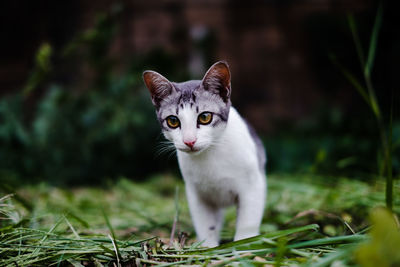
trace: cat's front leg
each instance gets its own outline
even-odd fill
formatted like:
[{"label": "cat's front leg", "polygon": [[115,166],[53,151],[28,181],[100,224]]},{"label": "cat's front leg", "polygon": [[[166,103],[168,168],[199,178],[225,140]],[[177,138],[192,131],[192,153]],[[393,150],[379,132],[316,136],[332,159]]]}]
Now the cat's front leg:
[{"label": "cat's front leg", "polygon": [[259,234],[259,230],[263,215],[266,193],[266,189],[265,178],[262,174],[257,180],[258,182],[252,184],[247,187],[243,187],[241,192],[239,192],[239,195],[237,207],[237,212],[236,231],[234,241],[254,236]]},{"label": "cat's front leg", "polygon": [[223,210],[214,206],[209,205],[202,200],[199,196],[197,190],[191,185],[187,183],[186,186],[186,193],[188,201],[191,216],[195,229],[197,236],[198,241],[203,241],[202,246],[210,247],[214,247],[219,245],[219,236],[222,225],[223,219]]}]

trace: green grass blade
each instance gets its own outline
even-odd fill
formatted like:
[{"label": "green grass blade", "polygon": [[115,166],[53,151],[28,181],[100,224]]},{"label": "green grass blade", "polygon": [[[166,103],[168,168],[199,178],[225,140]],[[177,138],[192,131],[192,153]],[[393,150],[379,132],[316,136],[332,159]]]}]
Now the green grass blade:
[{"label": "green grass blade", "polygon": [[355,20],[353,15],[349,14],[347,17],[349,26],[353,39],[356,49],[357,53],[361,66],[361,67],[363,70],[365,65],[364,52],[358,34],[356,25]]},{"label": "green grass blade", "polygon": [[240,249],[247,248],[257,242],[260,243],[264,243],[264,239],[276,239],[285,236],[306,231],[315,231],[319,229],[319,226],[316,224],[310,224],[312,225],[308,225],[300,227],[268,233],[244,239],[223,244],[214,248],[206,249],[202,251],[203,253],[214,252],[219,250],[228,249],[233,249],[231,248]]},{"label": "green grass blade", "polygon": [[[385,193],[386,203],[387,208],[392,211],[393,209],[393,187],[392,166],[393,141],[392,143],[393,136],[393,102],[391,104],[390,117],[389,125],[388,142],[387,161],[386,166],[387,164],[387,172],[386,189]],[[392,101],[393,101],[393,97],[392,96]]]},{"label": "green grass blade", "polygon": [[293,244],[288,245],[287,247],[290,248],[305,248],[318,246],[331,245],[347,243],[358,243],[364,241],[369,238],[364,235],[351,235],[347,236],[342,236],[326,238],[318,239],[307,241],[300,242]]},{"label": "green grass blade", "polygon": [[333,262],[334,262],[341,259],[348,259],[354,251],[355,247],[357,246],[353,246],[351,247],[347,247],[344,249],[340,249],[336,251],[329,253],[325,256],[321,258],[315,263],[308,262],[306,266],[319,267],[332,266]]},{"label": "green grass blade", "polygon": [[121,253],[120,255],[119,247],[116,241],[115,234],[115,233],[112,226],[104,209],[102,209],[103,215],[105,219],[107,226],[109,229],[111,233],[111,238],[110,238],[115,249],[115,253],[118,260],[118,265],[120,265],[119,262],[119,258],[121,258]]},{"label": "green grass blade", "polygon": [[362,96],[364,100],[368,99],[367,103],[368,103],[377,118],[380,119],[380,111],[370,78],[370,74],[373,65],[377,43],[378,34],[382,19],[382,9],[380,8],[378,12],[373,31],[371,38],[367,63],[365,61],[364,54],[353,15],[348,15],[348,21],[350,29],[359,59],[364,76],[366,84],[368,89],[368,93],[364,89],[362,93],[360,90],[361,86],[354,82],[354,78],[352,78],[350,73],[347,74],[343,73],[346,77],[353,85]]},{"label": "green grass blade", "polygon": [[33,205],[27,200],[22,197],[18,194],[14,194],[14,193],[16,190],[9,185],[4,183],[0,183],[0,189],[2,189],[9,194],[11,194],[15,200],[19,202],[22,206],[30,212],[32,212],[33,208]]},{"label": "green grass blade", "polygon": [[77,267],[84,267],[80,262],[75,260],[69,259],[67,260],[72,266]]},{"label": "green grass blade", "polygon": [[361,85],[361,84],[353,74],[347,69],[338,62],[333,54],[330,54],[329,56],[332,63],[338,67],[338,68],[349,82],[350,82],[362,97],[367,104],[372,110],[373,108],[370,99],[370,98],[365,87]]},{"label": "green grass blade", "polygon": [[120,252],[117,245],[116,244],[115,240],[114,242],[114,238],[112,238],[109,234],[108,236],[111,240],[113,245],[114,251],[115,249],[115,254],[117,259],[117,263],[118,267],[120,267],[121,266],[120,261]]},{"label": "green grass blade", "polygon": [[379,32],[382,24],[383,11],[382,4],[380,4],[378,8],[377,14],[375,20],[371,37],[370,42],[367,60],[364,70],[364,74],[368,77],[370,76],[373,66],[377,47],[377,44]]},{"label": "green grass blade", "polygon": [[64,214],[64,218],[68,226],[71,230],[77,239],[80,239],[80,237],[76,230],[75,229],[69,221],[65,216]]},{"label": "green grass blade", "polygon": [[89,224],[84,220],[72,212],[70,211],[68,211],[67,216],[71,217],[77,221],[83,226],[86,228],[89,228]]}]

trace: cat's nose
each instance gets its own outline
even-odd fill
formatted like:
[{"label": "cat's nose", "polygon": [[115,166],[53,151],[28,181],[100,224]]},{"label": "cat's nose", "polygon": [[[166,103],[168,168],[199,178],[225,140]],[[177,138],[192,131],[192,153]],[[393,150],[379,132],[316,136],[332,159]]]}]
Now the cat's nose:
[{"label": "cat's nose", "polygon": [[196,143],[196,139],[189,141],[184,141],[185,145],[186,145],[192,149],[195,143]]}]

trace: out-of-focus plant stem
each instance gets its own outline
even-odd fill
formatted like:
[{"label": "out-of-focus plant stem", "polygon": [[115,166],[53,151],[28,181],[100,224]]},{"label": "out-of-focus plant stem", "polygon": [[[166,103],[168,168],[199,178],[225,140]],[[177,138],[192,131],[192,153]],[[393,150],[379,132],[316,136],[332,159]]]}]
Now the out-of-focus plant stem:
[{"label": "out-of-focus plant stem", "polygon": [[386,172],[386,205],[388,209],[392,210],[393,204],[393,190],[392,167],[392,144],[391,140],[392,132],[392,113],[390,118],[389,133],[386,132],[383,117],[376,96],[371,77],[377,46],[378,37],[382,22],[382,13],[383,15],[382,5],[380,5],[377,12],[371,36],[367,58],[367,60],[365,60],[363,51],[356,27],[355,21],[352,15],[348,15],[348,21],[361,66],[363,70],[363,76],[366,87],[366,89],[357,82],[359,81],[354,82],[349,78],[354,78],[350,73],[350,77],[347,71],[342,71],[354,86],[355,84],[357,90],[368,104],[370,107],[377,121],[382,146],[382,150],[384,158],[384,162],[381,174],[382,176]]}]

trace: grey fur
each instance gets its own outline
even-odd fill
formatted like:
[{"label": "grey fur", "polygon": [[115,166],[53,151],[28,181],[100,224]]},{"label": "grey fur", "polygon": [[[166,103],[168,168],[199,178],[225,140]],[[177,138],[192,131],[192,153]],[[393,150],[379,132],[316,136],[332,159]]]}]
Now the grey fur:
[{"label": "grey fur", "polygon": [[207,90],[205,89],[201,80],[193,80],[180,83],[172,82],[170,83],[172,87],[169,95],[164,97],[159,103],[158,107],[156,110],[158,119],[163,129],[167,131],[172,130],[164,124],[166,114],[176,113],[174,114],[179,115],[179,111],[185,107],[189,107],[199,114],[205,111],[213,111],[214,117],[212,126],[214,127],[220,123],[226,123],[229,116],[229,111],[231,103],[230,100],[226,101],[218,94],[214,91]]},{"label": "grey fur", "polygon": [[245,120],[244,120],[250,133],[250,134],[256,145],[257,153],[258,160],[260,169],[265,173],[266,162],[267,160],[266,156],[266,152],[263,144],[261,140],[252,126]]}]

